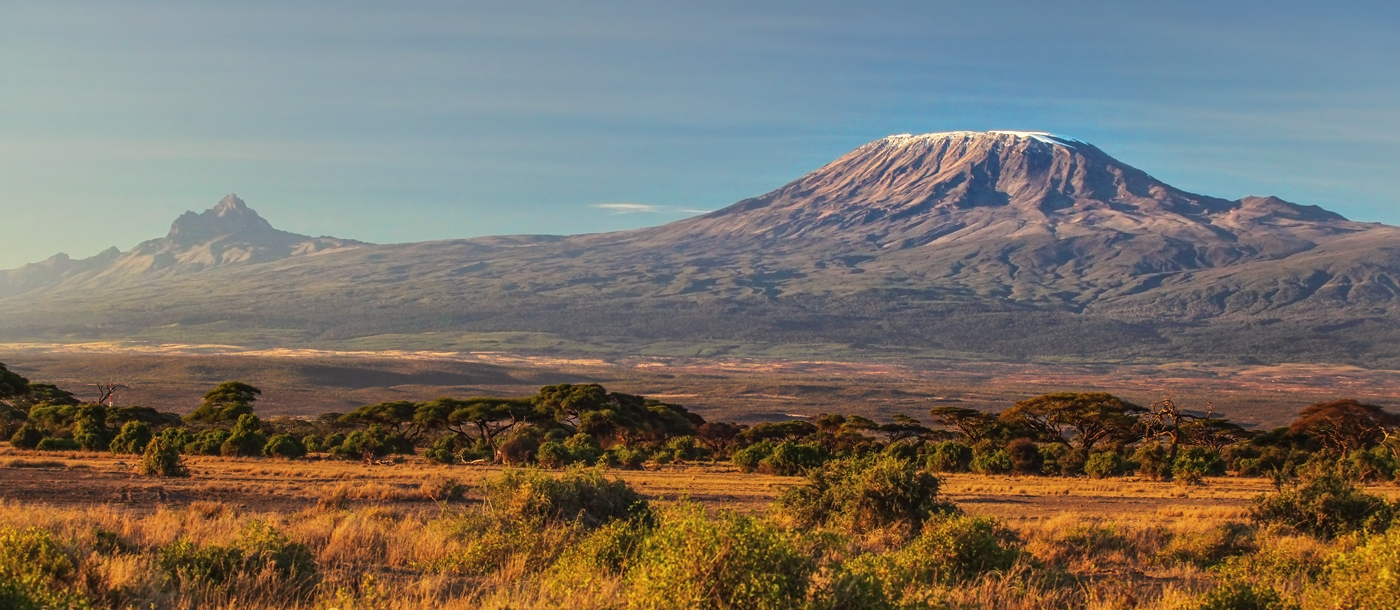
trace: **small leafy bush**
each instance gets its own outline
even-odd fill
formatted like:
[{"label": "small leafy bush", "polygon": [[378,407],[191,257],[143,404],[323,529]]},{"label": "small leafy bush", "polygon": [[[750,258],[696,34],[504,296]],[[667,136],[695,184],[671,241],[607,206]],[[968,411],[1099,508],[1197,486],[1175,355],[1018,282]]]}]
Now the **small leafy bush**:
[{"label": "small leafy bush", "polygon": [[877,583],[886,599],[916,601],[933,586],[946,586],[970,580],[990,571],[1007,571],[1020,560],[1030,557],[1023,551],[1019,537],[1003,524],[990,518],[950,515],[930,521],[921,533],[902,548],[886,553],[860,555],[845,566],[846,572],[862,575],[867,582]]},{"label": "small leafy bush", "polygon": [[819,446],[785,441],[774,446],[772,452],[759,462],[757,469],[760,473],[784,476],[799,476],[825,463],[831,459],[830,455]]},{"label": "small leafy bush", "polygon": [[77,590],[78,562],[48,530],[36,528],[22,530],[0,526],[0,608],[19,610],[73,610],[91,608],[91,603]]},{"label": "small leafy bush", "polygon": [[586,469],[573,466],[557,477],[538,470],[507,470],[500,475],[483,483],[482,488],[492,512],[504,519],[519,520],[531,523],[579,523],[587,528],[594,528],[614,520],[648,520],[652,512],[645,499],[620,479],[608,479],[601,468]]},{"label": "small leafy bush", "polygon": [[32,423],[25,423],[11,436],[10,441],[11,446],[18,449],[35,449],[45,437],[44,432]]},{"label": "small leafy bush", "polygon": [[250,413],[246,413],[239,416],[228,437],[220,447],[220,453],[225,456],[235,456],[254,457],[262,455],[262,450],[267,444],[267,437],[262,431],[262,425],[260,420],[257,416]]},{"label": "small leafy bush", "polygon": [[939,480],[917,466],[916,462],[885,455],[837,459],[810,472],[805,483],[784,491],[774,505],[774,510],[801,528],[827,526],[857,533],[883,531],[906,537],[917,533],[933,515],[957,512],[956,506],[938,499]]},{"label": "small leafy bush", "polygon": [[304,544],[292,542],[265,522],[254,520],[245,525],[238,539],[230,546],[209,545],[201,548],[182,538],[160,549],[156,561],[158,567],[165,572],[169,583],[190,582],[232,589],[239,576],[256,575],[266,570],[274,574],[280,584],[293,591],[308,592],[319,576],[312,552]]},{"label": "small leafy bush", "polygon": [[1299,608],[1294,604],[1285,603],[1278,591],[1268,586],[1236,581],[1224,583],[1214,588],[1204,595],[1199,604],[1192,606],[1191,610],[1287,610]]},{"label": "small leafy bush", "polygon": [[1175,480],[1184,484],[1198,484],[1207,476],[1219,476],[1225,474],[1225,464],[1217,452],[1203,447],[1190,447],[1181,451],[1172,466],[1172,475]]},{"label": "small leafy bush", "polygon": [[130,421],[125,423],[119,432],[112,440],[109,445],[109,449],[115,454],[124,454],[139,455],[143,453],[146,447],[151,441],[153,437],[150,427],[147,423],[139,421]]},{"label": "small leafy bush", "polygon": [[220,455],[221,448],[231,435],[228,431],[220,429],[213,429],[204,431],[183,446],[183,453],[190,455]]},{"label": "small leafy bush", "polygon": [[268,439],[262,450],[263,455],[270,457],[288,459],[298,459],[304,457],[307,452],[306,448],[299,439],[289,434],[278,434]]},{"label": "small leafy bush", "polygon": [[1086,461],[1083,467],[1084,471],[1092,478],[1098,479],[1122,476],[1126,471],[1126,465],[1123,459],[1116,452],[1106,451],[1093,453]]},{"label": "small leafy bush", "polygon": [[1040,474],[1044,465],[1044,459],[1036,443],[1028,439],[1016,439],[1006,445],[1005,450],[1011,461],[1013,469],[1017,474]]},{"label": "small leafy bush", "polygon": [[1315,595],[1318,607],[1375,610],[1394,608],[1400,601],[1400,527],[1392,527],[1386,534],[1365,538],[1365,544],[1334,556],[1327,565],[1323,581],[1329,584]]},{"label": "small leafy bush", "polygon": [[798,549],[786,532],[759,519],[727,513],[710,516],[698,505],[681,505],[667,511],[656,529],[642,544],[626,577],[626,603],[630,610],[668,610],[676,608],[759,609],[796,609],[804,606],[811,576],[815,570],[814,562]]},{"label": "small leafy bush", "polygon": [[973,452],[970,446],[954,441],[946,441],[936,445],[927,462],[929,469],[935,472],[944,472],[951,473],[967,471],[973,458]]},{"label": "small leafy bush", "polygon": [[1254,498],[1250,516],[1256,523],[1285,525],[1298,531],[1326,539],[1357,531],[1378,532],[1385,531],[1395,521],[1400,508],[1382,497],[1366,493],[1338,467],[1326,467],[1318,466],[1306,473],[1299,485],[1271,494]]},{"label": "small leafy bush", "polygon": [[138,468],[139,473],[147,476],[182,477],[189,476],[176,445],[170,444],[163,438],[157,438],[147,443]]},{"label": "small leafy bush", "polygon": [[987,475],[1006,474],[1012,471],[1014,465],[1009,455],[1003,450],[984,452],[975,455],[970,465],[970,469],[975,473]]},{"label": "small leafy bush", "polygon": [[1201,531],[1176,534],[1158,553],[1156,561],[1167,564],[1189,564],[1203,568],[1207,568],[1217,565],[1229,557],[1246,554],[1257,549],[1252,528],[1240,523],[1227,523]]},{"label": "small leafy bush", "polygon": [[620,468],[630,470],[640,469],[650,456],[644,449],[621,446],[610,449],[605,453],[604,458],[608,464]]},{"label": "small leafy bush", "polygon": [[561,468],[575,462],[571,451],[562,441],[548,441],[541,444],[535,456],[536,461],[541,467],[550,468]]},{"label": "small leafy bush", "polygon": [[763,460],[771,455],[776,444],[770,440],[763,440],[733,452],[730,460],[743,472],[748,473],[755,472]]},{"label": "small leafy bush", "polygon": [[80,444],[73,439],[53,437],[45,437],[36,445],[36,449],[42,451],[74,451],[82,448]]}]

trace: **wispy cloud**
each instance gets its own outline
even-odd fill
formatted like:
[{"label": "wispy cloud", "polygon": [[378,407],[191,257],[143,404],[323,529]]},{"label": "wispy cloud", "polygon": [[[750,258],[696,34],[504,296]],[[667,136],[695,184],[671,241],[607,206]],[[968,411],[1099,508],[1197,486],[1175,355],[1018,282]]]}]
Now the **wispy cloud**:
[{"label": "wispy cloud", "polygon": [[654,205],[635,203],[617,202],[619,203],[606,203],[594,204],[589,207],[606,210],[617,214],[640,213],[655,213],[663,211],[663,207]]},{"label": "wispy cloud", "polygon": [[654,213],[690,215],[704,214],[712,211],[685,207],[667,206],[626,202],[592,204],[588,207],[607,211],[613,214]]}]

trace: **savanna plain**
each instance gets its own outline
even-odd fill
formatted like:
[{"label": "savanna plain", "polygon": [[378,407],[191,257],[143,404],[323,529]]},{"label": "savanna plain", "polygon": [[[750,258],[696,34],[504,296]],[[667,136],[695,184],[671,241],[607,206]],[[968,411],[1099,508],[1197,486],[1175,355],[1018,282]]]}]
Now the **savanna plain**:
[{"label": "savanna plain", "polygon": [[[496,358],[468,364],[381,358],[317,360],[246,356],[16,353],[7,356],[4,445],[0,447],[0,606],[8,608],[1240,608],[1395,608],[1400,595],[1400,446],[1385,379],[1365,371],[1175,369],[1172,388],[1148,388],[1160,367],[1133,377],[1116,364],[1058,369],[1027,364],[923,368],[886,363],[761,365],[742,361],[611,363]],[[83,382],[119,371],[159,407],[112,406]],[[1340,398],[1368,374],[1377,395]],[[327,397],[297,409],[286,404],[323,391]],[[1309,374],[1335,381],[1333,387],[1299,380]],[[1279,382],[1308,386],[1306,393],[1276,388]]]}]

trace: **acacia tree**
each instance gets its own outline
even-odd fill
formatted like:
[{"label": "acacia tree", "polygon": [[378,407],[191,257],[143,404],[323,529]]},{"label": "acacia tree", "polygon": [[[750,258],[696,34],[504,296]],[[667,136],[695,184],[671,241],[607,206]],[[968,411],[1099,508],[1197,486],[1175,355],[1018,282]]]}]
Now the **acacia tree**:
[{"label": "acacia tree", "polygon": [[444,397],[431,402],[419,404],[414,412],[414,420],[426,428],[445,429],[465,439],[476,438],[486,443],[494,449],[499,445],[497,438],[502,434],[521,424],[537,419],[537,414],[530,398],[508,398],[482,397],[463,399]]},{"label": "acacia tree", "polygon": [[1048,394],[1019,402],[999,416],[1004,424],[1021,427],[1033,431],[1039,440],[1077,447],[1086,457],[1098,442],[1112,438],[1130,440],[1137,419],[1133,416],[1146,410],[1107,393],[1066,393]]},{"label": "acacia tree", "polygon": [[417,404],[409,401],[394,401],[362,406],[338,418],[339,423],[367,426],[378,425],[413,442],[419,440],[426,427],[416,420]]},{"label": "acacia tree", "polygon": [[0,401],[2,401],[26,395],[30,392],[30,388],[28,380],[22,376],[9,370],[3,363],[0,363]]},{"label": "acacia tree", "polygon": [[997,433],[1000,426],[997,415],[969,408],[952,406],[933,407],[929,411],[934,424],[946,428],[955,429],[965,437],[969,445],[974,445],[987,438]]},{"label": "acacia tree", "polygon": [[238,420],[242,415],[253,414],[253,404],[261,393],[260,389],[241,381],[227,381],[220,384],[205,394],[202,404],[184,418],[187,422],[215,423]]},{"label": "acacia tree", "polygon": [[1171,480],[1171,465],[1175,463],[1181,444],[1186,443],[1194,424],[1199,420],[1209,419],[1214,412],[1214,406],[1207,402],[1207,412],[1202,416],[1182,409],[1175,401],[1173,393],[1169,393],[1166,397],[1151,404],[1145,413],[1139,418],[1138,423],[1142,436],[1146,438],[1165,437],[1168,441],[1168,455],[1164,462],[1166,467],[1160,475],[1167,480]]},{"label": "acacia tree", "polygon": [[892,417],[894,422],[878,426],[877,431],[887,436],[887,441],[892,444],[911,439],[924,439],[933,433],[931,429],[922,425],[920,421],[904,414],[897,414]]},{"label": "acacia tree", "polygon": [[1305,433],[1319,440],[1324,446],[1345,456],[1353,451],[1377,445],[1400,428],[1400,415],[1390,413],[1378,406],[1361,403],[1351,398],[1336,401],[1316,403],[1303,409],[1288,429],[1290,433]]}]

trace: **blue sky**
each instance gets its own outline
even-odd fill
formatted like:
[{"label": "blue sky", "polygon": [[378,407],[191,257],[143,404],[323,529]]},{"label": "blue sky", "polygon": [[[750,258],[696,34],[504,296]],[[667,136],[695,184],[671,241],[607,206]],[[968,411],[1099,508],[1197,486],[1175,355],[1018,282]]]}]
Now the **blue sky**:
[{"label": "blue sky", "polygon": [[1085,140],[1179,188],[1230,198],[1263,193],[1332,209],[1358,220],[1400,224],[1395,176],[1400,168],[1400,4],[1390,2],[725,2],[187,2],[0,2],[0,202],[6,229],[0,244],[0,269],[65,252],[78,257],[162,235],[180,211],[206,208],[233,191],[280,228],[384,243],[495,234],[593,232],[659,224],[769,191],[865,142],[894,133],[1004,129],[1052,131]]}]

